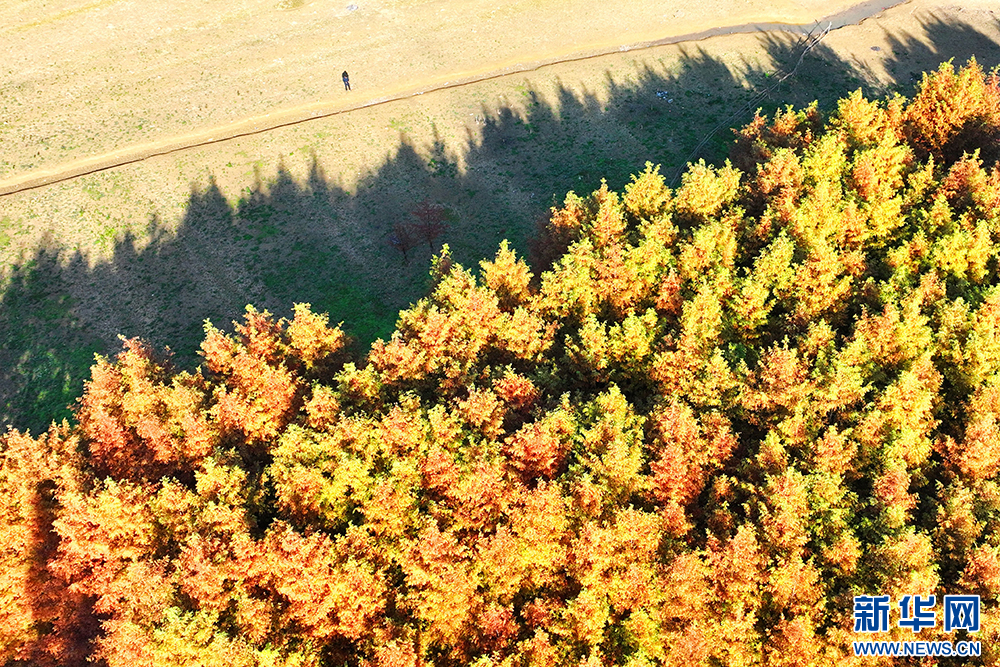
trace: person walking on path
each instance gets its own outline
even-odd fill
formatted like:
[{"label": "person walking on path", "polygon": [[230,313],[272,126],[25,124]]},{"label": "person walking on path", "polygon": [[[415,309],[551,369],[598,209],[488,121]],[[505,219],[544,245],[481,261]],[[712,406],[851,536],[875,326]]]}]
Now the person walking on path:
[{"label": "person walking on path", "polygon": [[342,73],[342,77],[345,88],[345,90],[350,91],[351,89],[348,72],[346,70]]}]

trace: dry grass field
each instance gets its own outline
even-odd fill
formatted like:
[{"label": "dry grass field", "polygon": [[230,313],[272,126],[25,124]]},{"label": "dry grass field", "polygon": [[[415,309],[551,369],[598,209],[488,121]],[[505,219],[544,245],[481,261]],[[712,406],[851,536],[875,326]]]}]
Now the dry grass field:
[{"label": "dry grass field", "polygon": [[[179,0],[144,4],[131,0],[0,0],[0,51],[3,88],[0,129],[0,179],[137,144],[146,144],[248,118],[261,118],[302,106],[336,109],[505,69],[721,26],[764,21],[808,22],[855,3],[848,0],[705,0],[694,13],[684,2],[648,0],[611,3],[594,0],[518,0],[500,3],[483,0]],[[353,74],[354,94],[346,97],[339,76],[344,69]]]},{"label": "dry grass field", "polygon": [[[204,319],[221,326],[240,316],[248,302],[283,317],[297,301],[327,312],[358,339],[359,350],[392,330],[398,310],[423,295],[430,257],[445,242],[465,265],[474,266],[505,238],[523,252],[539,218],[569,190],[590,191],[604,178],[618,189],[649,160],[672,179],[690,158],[723,158],[732,134],[725,128],[747,121],[756,105],[767,109],[819,100],[821,108],[859,86],[870,96],[911,92],[920,72],[952,57],[961,63],[973,55],[987,68],[1000,64],[1000,8],[985,0],[955,3],[915,0],[831,33],[804,58],[794,76],[773,84],[800,59],[803,38],[790,33],[756,32],[558,62],[562,59],[718,25],[772,20],[801,21],[832,11],[830,3],[707,2],[698,17],[686,16],[688,5],[636,1],[624,13],[608,3],[543,0],[507,3],[423,1],[341,4],[296,1],[176,2],[157,10],[126,0],[34,3],[1,0],[0,46],[15,56],[0,63],[0,182],[128,147],[154,145],[252,117],[265,125],[289,110],[308,109],[325,117],[176,152],[0,197],[0,419],[37,432],[79,395],[94,353],[114,354],[121,334],[172,347],[178,365],[194,367]],[[441,236],[403,255],[390,242],[396,224],[409,222],[421,201],[441,205],[449,220]],[[552,64],[464,85],[448,84],[546,61]],[[339,72],[350,70],[354,91],[344,92]],[[361,105],[422,90],[427,93],[369,106]],[[715,129],[721,128],[696,154],[692,150]]]}]

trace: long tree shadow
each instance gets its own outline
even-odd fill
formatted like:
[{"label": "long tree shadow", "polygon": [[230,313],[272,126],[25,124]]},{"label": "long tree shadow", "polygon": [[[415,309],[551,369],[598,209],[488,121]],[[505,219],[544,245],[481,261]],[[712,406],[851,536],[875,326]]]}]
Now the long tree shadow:
[{"label": "long tree shadow", "polygon": [[523,252],[539,220],[570,191],[590,192],[604,179],[619,190],[648,161],[660,164],[667,175],[700,156],[714,162],[724,157],[733,137],[728,128],[748,121],[757,105],[768,111],[790,104],[800,107],[816,99],[827,112],[838,98],[860,86],[870,95],[912,91],[914,76],[953,56],[960,63],[974,54],[985,67],[1000,62],[1000,47],[975,26],[936,18],[925,25],[926,37],[903,34],[889,35],[880,71],[820,44],[802,61],[794,76],[775,86],[776,73],[790,70],[799,61],[804,41],[793,36],[761,34],[771,64],[727,63],[699,47],[684,52],[679,68],[649,58],[626,79],[608,73],[603,91],[578,93],[558,82],[555,100],[528,86],[515,87],[522,99],[499,109],[480,109],[464,140],[453,146],[436,135],[426,146],[401,135],[395,152],[351,189],[326,175],[315,155],[309,175],[298,179],[280,163],[273,173],[258,173],[232,204],[213,179],[192,184],[185,215],[177,226],[151,216],[144,236],[126,235],[116,241],[112,259],[93,263],[84,255],[45,245],[15,267],[0,300],[0,415],[5,423],[36,432],[70,414],[67,408],[80,394],[95,353],[114,354],[120,347],[118,336],[138,336],[161,348],[169,346],[179,367],[195,367],[205,319],[221,327],[240,317],[246,303],[284,317],[295,302],[310,302],[314,310],[328,313],[357,339],[361,355],[373,339],[391,334],[399,310],[426,293],[429,259],[446,242],[457,260],[470,268],[492,255],[503,238]]}]

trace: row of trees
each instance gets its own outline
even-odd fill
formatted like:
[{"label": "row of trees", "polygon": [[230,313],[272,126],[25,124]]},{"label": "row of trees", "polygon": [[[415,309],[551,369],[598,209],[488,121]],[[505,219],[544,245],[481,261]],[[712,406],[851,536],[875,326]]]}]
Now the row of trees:
[{"label": "row of trees", "polygon": [[[0,664],[17,665],[195,666],[784,665],[890,664],[851,656],[854,594],[980,594],[984,664],[997,660],[1000,581],[1000,166],[1000,83],[973,62],[957,72],[948,64],[925,78],[913,100],[870,101],[855,92],[824,119],[815,107],[757,118],[739,132],[731,163],[692,166],[675,192],[650,164],[619,195],[605,187],[553,210],[543,245],[549,261],[533,270],[505,245],[475,276],[442,254],[433,264],[431,295],[399,315],[397,330],[360,361],[345,356],[343,332],[303,304],[282,321],[250,308],[231,335],[207,325],[200,369],[180,372],[142,342],[128,341],[116,359],[98,359],[73,423],[37,436],[10,431],[0,441]],[[918,637],[953,639],[939,624]],[[885,638],[913,638],[895,626]]]}]

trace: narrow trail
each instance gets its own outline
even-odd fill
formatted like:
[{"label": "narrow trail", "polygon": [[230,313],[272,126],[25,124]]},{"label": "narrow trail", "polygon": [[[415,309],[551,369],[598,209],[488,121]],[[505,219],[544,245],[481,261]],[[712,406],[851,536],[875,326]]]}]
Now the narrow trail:
[{"label": "narrow trail", "polygon": [[230,140],[264,133],[274,130],[394,102],[442,90],[457,88],[528,72],[533,72],[554,65],[587,60],[618,53],[645,50],[663,46],[697,42],[716,36],[765,32],[783,32],[809,37],[817,28],[826,32],[858,24],[890,8],[908,4],[913,0],[869,0],[843,11],[807,24],[753,23],[707,29],[699,32],[672,36],[657,40],[599,48],[580,53],[562,55],[529,63],[513,63],[483,71],[463,73],[453,80],[444,77],[386,91],[378,97],[354,104],[335,103],[328,100],[301,105],[186,134],[137,145],[28,172],[0,181],[0,198],[145,160]]}]

